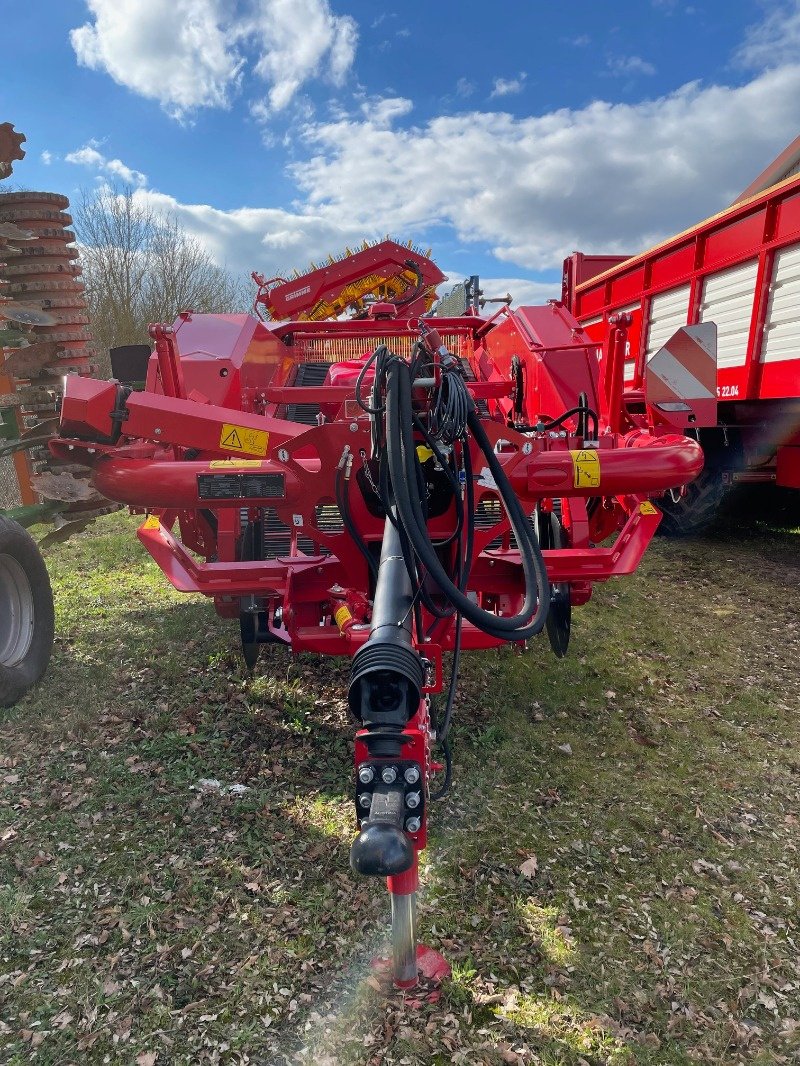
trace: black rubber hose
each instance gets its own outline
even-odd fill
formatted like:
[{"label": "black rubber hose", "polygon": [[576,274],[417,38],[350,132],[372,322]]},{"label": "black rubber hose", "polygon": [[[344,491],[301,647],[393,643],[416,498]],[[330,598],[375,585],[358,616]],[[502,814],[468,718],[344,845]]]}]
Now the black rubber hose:
[{"label": "black rubber hose", "polygon": [[344,525],[357,548],[364,558],[374,581],[377,583],[378,567],[367,545],[352,519],[350,511],[344,476],[342,469],[337,469],[335,480],[335,490],[336,500]]},{"label": "black rubber hose", "polygon": [[409,488],[416,480],[410,465],[416,461],[413,437],[411,384],[407,365],[398,358],[388,361],[386,412],[388,461],[398,514],[422,564],[454,607],[482,631],[507,641],[525,640],[539,633],[544,625],[549,605],[549,583],[544,562],[532,529],[488,440],[473,405],[468,418],[468,425],[493,474],[519,546],[525,579],[525,598],[521,612],[511,616],[497,616],[476,604],[455,585],[444,569],[431,543],[419,502]]},{"label": "black rubber hose", "polygon": [[456,621],[451,676],[445,708],[441,723],[437,722],[436,727],[437,733],[436,742],[441,745],[447,738],[451,725],[461,654],[462,617],[459,613]]},{"label": "black rubber hose", "polygon": [[450,788],[452,780],[452,755],[448,739],[442,743],[442,750],[445,762],[445,777],[441,786],[434,792],[430,793],[430,801],[433,802],[440,800],[446,795]]}]

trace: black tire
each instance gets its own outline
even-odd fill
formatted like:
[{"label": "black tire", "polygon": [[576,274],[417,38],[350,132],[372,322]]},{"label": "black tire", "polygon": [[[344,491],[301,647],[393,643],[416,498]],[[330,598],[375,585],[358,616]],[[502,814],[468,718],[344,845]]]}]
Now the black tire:
[{"label": "black tire", "polygon": [[42,677],[49,661],[54,641],[54,611],[52,591],[46,566],[35,542],[19,524],[0,515],[0,707],[10,707],[24,696]]},{"label": "black tire", "polygon": [[669,493],[655,502],[664,514],[658,529],[658,534],[669,537],[684,537],[700,535],[711,527],[716,519],[720,505],[727,491],[727,486],[723,481],[722,472],[718,469],[711,468],[703,471],[697,479],[686,487],[686,493],[675,503]]}]

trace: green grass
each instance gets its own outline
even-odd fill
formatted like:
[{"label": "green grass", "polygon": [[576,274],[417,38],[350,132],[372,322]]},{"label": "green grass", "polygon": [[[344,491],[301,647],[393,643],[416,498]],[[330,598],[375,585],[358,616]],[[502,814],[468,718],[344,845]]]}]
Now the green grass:
[{"label": "green grass", "polygon": [[[369,978],[369,958],[386,950],[388,907],[381,885],[354,880],[348,870],[352,725],[346,710],[347,663],[267,651],[250,679],[237,658],[237,626],[219,621],[209,605],[174,594],[134,540],[132,519],[116,514],[48,554],[58,611],[58,639],[47,681],[0,720],[0,1060],[4,1063],[496,1063],[792,1063],[800,1058],[800,970],[797,963],[800,799],[800,538],[797,531],[734,523],[703,542],[657,542],[637,575],[596,590],[592,603],[576,612],[570,656],[555,661],[542,641],[521,656],[508,649],[465,657],[457,707],[454,789],[434,810],[420,903],[421,938],[444,953],[454,968],[440,1001],[415,1007]],[[203,778],[247,786],[242,794],[197,790]],[[537,874],[526,879],[519,866],[535,854]]]}]

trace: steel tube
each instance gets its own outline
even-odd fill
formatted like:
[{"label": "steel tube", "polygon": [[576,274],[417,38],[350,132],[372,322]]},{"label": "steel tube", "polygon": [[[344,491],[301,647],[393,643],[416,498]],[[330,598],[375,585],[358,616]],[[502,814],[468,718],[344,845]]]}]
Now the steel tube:
[{"label": "steel tube", "polygon": [[393,978],[396,986],[406,988],[412,987],[417,981],[416,892],[404,894],[391,893],[392,938],[393,960]]},{"label": "steel tube", "polygon": [[[698,476],[703,467],[703,453],[698,443],[687,437],[675,435],[655,437],[640,431],[634,431],[626,437],[624,447],[577,451],[553,450],[532,455],[527,462],[517,462],[509,478],[520,499],[535,499],[544,496],[579,496],[650,495],[691,482]],[[597,456],[591,468],[598,477],[588,477],[583,484],[579,476],[585,456]]]},{"label": "steel tube", "polygon": [[[98,459],[92,471],[91,483],[107,498],[132,506],[151,508],[170,508],[185,510],[233,508],[238,510],[243,506],[276,506],[295,498],[299,491],[297,480],[286,467],[271,460],[261,460],[257,467],[236,466],[235,460],[227,467],[212,467],[208,461],[176,461],[157,458],[147,459],[131,459],[112,455]],[[239,498],[204,498],[199,495],[198,475],[234,475],[247,473],[261,475],[279,475],[284,480],[284,491],[278,496]]]}]

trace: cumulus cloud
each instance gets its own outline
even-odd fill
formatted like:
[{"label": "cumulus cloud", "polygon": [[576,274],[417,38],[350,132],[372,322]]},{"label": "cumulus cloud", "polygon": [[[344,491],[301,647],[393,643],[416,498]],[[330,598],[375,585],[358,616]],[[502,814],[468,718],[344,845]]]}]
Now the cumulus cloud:
[{"label": "cumulus cloud", "polygon": [[490,98],[496,98],[520,93],[524,87],[525,82],[527,75],[522,71],[515,79],[506,79],[498,77],[494,80],[492,92],[490,94]]},{"label": "cumulus cloud", "polygon": [[262,114],[283,110],[306,81],[323,73],[336,85],[341,85],[354,60],[358,27],[350,16],[333,16],[327,0],[246,0],[243,8],[224,0],[86,0],[93,20],[71,31],[70,39],[80,64],[107,73],[118,83],[147,98],[156,100],[172,115],[181,119],[199,107],[230,107],[249,63],[255,75],[267,84],[267,105],[262,105]]},{"label": "cumulus cloud", "polygon": [[366,235],[377,236],[373,225],[366,230],[358,220],[352,225],[348,220],[322,216],[310,209],[304,212],[264,207],[244,207],[232,210],[222,210],[207,204],[186,204],[169,195],[148,189],[139,189],[134,195],[155,209],[174,216],[184,229],[199,240],[218,263],[235,272],[246,274],[255,269],[268,275],[288,275],[295,268],[302,268],[313,260],[319,261],[327,252],[340,252],[345,246],[356,244]]},{"label": "cumulus cloud", "polygon": [[758,69],[772,68],[788,62],[796,62],[800,56],[800,0],[792,0],[792,2],[777,5],[769,13],[764,21],[748,29],[743,43],[735,56],[741,65]]},{"label": "cumulus cloud", "polygon": [[[382,237],[386,229],[365,228],[359,223],[352,225],[311,212],[301,214],[280,209],[249,207],[226,211],[202,204],[185,204],[170,196],[148,189],[139,189],[134,197],[156,210],[174,216],[183,228],[203,243],[217,263],[246,276],[255,268],[269,276],[288,276],[294,268],[302,269],[313,261],[319,262],[327,252],[336,252],[359,243],[365,236]],[[481,277],[481,286],[486,297],[501,297],[510,292],[516,305],[539,304],[560,296],[560,276],[552,282],[533,281],[516,277]],[[439,263],[448,280],[439,289],[443,296],[455,283],[465,280],[465,274]]]},{"label": "cumulus cloud", "polygon": [[800,63],[764,72],[745,85],[734,87],[690,83],[668,95],[636,104],[594,102],[579,110],[563,109],[532,118],[485,112],[436,117],[415,128],[393,128],[362,117],[306,125],[304,137],[312,156],[290,168],[311,213],[371,233],[378,219],[384,231],[418,234],[435,225],[448,226],[461,241],[488,242],[498,258],[532,269],[553,269],[569,251],[633,252],[727,205],[752,178],[761,161],[768,160],[796,134]]},{"label": "cumulus cloud", "polygon": [[[438,117],[418,127],[399,128],[396,121],[410,112],[410,103],[398,97],[376,101],[373,108],[328,123],[308,122],[301,136],[308,157],[289,168],[300,193],[291,209],[245,207],[228,212],[204,204],[184,204],[172,197],[143,188],[136,194],[171,212],[203,242],[218,262],[243,272],[256,268],[271,274],[283,273],[361,239],[391,232],[425,241],[435,226],[468,249],[471,244],[490,248],[498,259],[530,271],[558,271],[563,257],[577,248],[585,252],[634,253],[724,207],[751,181],[754,173],[796,135],[796,101],[800,96],[800,63],[765,72],[741,87],[687,85],[672,94],[633,105],[595,102],[582,109],[563,109],[531,118],[484,112]],[[557,295],[557,288],[518,295],[519,279],[498,269],[493,296],[510,290],[519,304]],[[95,142],[72,154],[83,165],[109,166]]]},{"label": "cumulus cloud", "polygon": [[107,73],[118,83],[145,97],[157,100],[173,115],[181,115],[196,107],[228,106],[231,92],[236,88],[244,63],[224,25],[223,16],[224,6],[216,0],[86,0],[93,20],[71,31],[70,40],[80,64]]},{"label": "cumulus cloud", "polygon": [[354,60],[357,40],[356,22],[350,16],[333,16],[326,0],[259,0],[249,20],[237,30],[242,37],[250,36],[257,41],[261,52],[253,71],[271,86],[267,97],[272,111],[279,111],[286,107],[302,84],[318,74],[325,62],[330,79],[336,87],[342,84]]},{"label": "cumulus cloud", "polygon": [[[774,49],[800,31],[800,0],[796,0],[750,30],[737,58],[758,68],[748,83],[734,86],[690,82],[670,94],[634,103],[595,101],[584,107],[521,117],[489,110],[435,117],[416,125],[411,122],[412,102],[401,97],[378,98],[350,113],[340,109],[325,123],[308,115],[294,137],[297,162],[288,167],[298,194],[290,209],[249,207],[226,212],[205,204],[188,204],[144,187],[144,176],[126,167],[142,195],[173,214],[210,249],[217,261],[235,269],[282,273],[360,239],[390,232],[425,240],[433,230],[468,250],[472,243],[515,267],[496,269],[498,277],[485,284],[512,292],[518,302],[542,299],[543,290],[518,297],[513,271],[558,271],[563,256],[578,248],[586,252],[633,253],[726,206],[797,132],[797,101],[800,97],[800,48],[795,47],[790,62],[773,62]],[[305,70],[310,71],[338,49],[341,60],[333,76],[344,77],[356,39],[328,10],[326,0],[285,0],[287,25],[290,2],[308,18],[322,7],[329,14],[322,37],[330,42],[322,54],[319,43],[305,42]],[[172,0],[168,30],[174,30],[174,10],[182,4],[211,13],[234,61],[221,81],[223,95],[231,90],[243,61],[235,49],[258,36],[251,24],[239,26],[240,37],[226,38],[223,0]],[[98,142],[90,142],[66,158],[107,175],[122,176],[125,163],[105,157]],[[166,0],[91,0],[93,12],[162,10]],[[288,97],[270,92],[261,105],[265,116]],[[296,45],[289,29],[274,44],[288,55]],[[258,13],[280,0],[244,0]],[[265,62],[259,73],[268,80],[282,75]],[[147,26],[129,47],[133,54],[141,52]],[[183,107],[200,106],[198,93],[186,92]],[[459,88],[464,95],[473,88],[466,80]]]},{"label": "cumulus cloud", "polygon": [[48,150],[43,150],[40,156],[41,160],[44,165],[50,165],[53,161],[54,157],[52,153]]},{"label": "cumulus cloud", "polygon": [[98,173],[110,178],[115,179],[132,188],[143,187],[147,182],[147,176],[143,173],[128,166],[118,158],[109,159],[99,151],[99,141],[91,140],[81,148],[69,153],[64,157],[66,162],[93,169]]},{"label": "cumulus cloud", "polygon": [[374,99],[362,105],[362,113],[366,115],[370,124],[378,127],[391,125],[394,120],[410,113],[414,109],[411,100],[399,97]]}]

